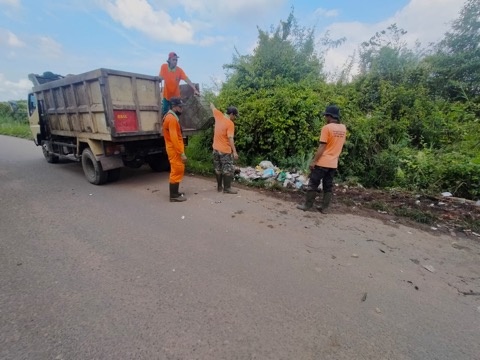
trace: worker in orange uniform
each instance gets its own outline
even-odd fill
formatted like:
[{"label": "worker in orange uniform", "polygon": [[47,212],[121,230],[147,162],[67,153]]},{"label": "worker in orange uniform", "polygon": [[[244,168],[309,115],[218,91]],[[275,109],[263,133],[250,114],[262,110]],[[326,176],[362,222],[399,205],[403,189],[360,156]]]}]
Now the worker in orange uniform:
[{"label": "worker in orange uniform", "polygon": [[234,122],[239,115],[236,107],[232,106],[228,107],[225,115],[220,110],[216,109],[213,103],[210,103],[210,107],[213,113],[215,121],[213,146],[213,160],[217,183],[217,188],[218,192],[222,191],[227,194],[237,194],[237,190],[232,189],[231,186],[234,174],[234,160],[238,160],[238,155],[234,143],[234,133],[235,127]]},{"label": "worker in orange uniform", "polygon": [[184,194],[179,192],[179,185],[183,178],[187,159],[184,150],[184,145],[181,128],[179,121],[179,117],[182,113],[184,103],[180,97],[172,97],[170,100],[171,106],[171,110],[168,111],[163,120],[163,132],[166,148],[171,170],[170,171],[169,181],[170,201],[173,202],[182,202],[187,200]]},{"label": "worker in orange uniform", "polygon": [[320,137],[320,143],[315,155],[310,165],[311,172],[307,189],[305,203],[297,206],[297,208],[305,211],[310,209],[313,205],[316,195],[316,191],[322,181],[323,193],[322,204],[316,208],[323,213],[326,213],[332,198],[333,184],[333,179],[338,166],[338,160],[345,142],[347,129],[344,124],[340,124],[340,109],[334,105],[327,106],[323,114],[326,118],[327,124],[322,127]]},{"label": "worker in orange uniform", "polygon": [[193,84],[181,68],[177,66],[179,56],[174,52],[170,52],[167,59],[166,63],[162,64],[159,74],[160,79],[164,81],[163,95],[162,106],[162,116],[166,114],[170,110],[172,97],[180,97],[180,89],[179,85],[181,80],[185,81],[193,90],[195,95],[199,96],[200,94]]}]

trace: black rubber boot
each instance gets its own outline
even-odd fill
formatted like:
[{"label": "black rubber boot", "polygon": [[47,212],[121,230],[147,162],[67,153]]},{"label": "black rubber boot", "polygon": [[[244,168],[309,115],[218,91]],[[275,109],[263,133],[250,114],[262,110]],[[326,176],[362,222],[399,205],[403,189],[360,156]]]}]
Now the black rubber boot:
[{"label": "black rubber boot", "polygon": [[325,214],[328,213],[328,209],[333,195],[332,192],[326,192],[328,193],[324,193],[321,205],[317,206],[317,209],[321,212]]},{"label": "black rubber boot", "polygon": [[223,181],[224,187],[223,192],[229,194],[237,194],[237,190],[232,189],[231,186],[231,185],[233,178],[232,176],[223,175]]},{"label": "black rubber boot", "polygon": [[216,172],[217,186],[217,191],[220,192],[223,190],[223,174],[217,174]]},{"label": "black rubber boot", "polygon": [[315,200],[316,195],[316,191],[314,191],[308,190],[306,194],[305,203],[303,204],[297,205],[297,208],[301,210],[306,211],[312,208],[313,204]]},{"label": "black rubber boot", "polygon": [[182,202],[187,200],[183,193],[179,193],[179,183],[171,183],[169,184],[170,194],[170,202]]}]

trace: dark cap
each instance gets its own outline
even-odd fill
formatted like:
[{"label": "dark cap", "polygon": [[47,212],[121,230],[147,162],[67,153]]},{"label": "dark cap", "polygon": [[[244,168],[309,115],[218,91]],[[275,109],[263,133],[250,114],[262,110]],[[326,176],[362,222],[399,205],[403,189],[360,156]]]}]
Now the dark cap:
[{"label": "dark cap", "polygon": [[179,56],[174,52],[170,52],[168,56],[168,59],[175,58],[173,57],[179,58]]},{"label": "dark cap", "polygon": [[229,106],[226,111],[227,115],[234,114],[237,118],[239,115],[237,108],[233,106]]},{"label": "dark cap", "polygon": [[338,106],[334,105],[329,105],[331,106],[327,106],[325,112],[324,111],[323,115],[329,115],[338,120],[340,119],[340,110]]},{"label": "dark cap", "polygon": [[182,99],[181,97],[173,97],[170,99],[170,103],[172,107],[177,106],[184,106],[185,104]]}]

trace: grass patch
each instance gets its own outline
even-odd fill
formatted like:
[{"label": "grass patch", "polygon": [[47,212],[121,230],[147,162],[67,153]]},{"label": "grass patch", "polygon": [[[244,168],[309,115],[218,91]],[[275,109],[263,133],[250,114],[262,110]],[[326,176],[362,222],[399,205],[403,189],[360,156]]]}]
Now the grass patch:
[{"label": "grass patch", "polygon": [[5,135],[28,139],[32,139],[32,136],[29,125],[17,120],[6,117],[0,117],[0,134]]},{"label": "grass patch", "polygon": [[435,223],[437,219],[434,215],[426,211],[421,211],[421,210],[404,207],[400,208],[398,208],[394,209],[394,213],[396,216],[405,217],[413,220],[419,223],[431,225]]}]

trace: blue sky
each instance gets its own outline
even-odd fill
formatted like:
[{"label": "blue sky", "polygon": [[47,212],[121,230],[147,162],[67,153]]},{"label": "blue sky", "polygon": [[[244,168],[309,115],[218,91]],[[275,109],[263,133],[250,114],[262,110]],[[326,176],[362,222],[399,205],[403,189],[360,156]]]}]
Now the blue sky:
[{"label": "blue sky", "polygon": [[0,0],[0,101],[24,99],[32,85],[27,74],[48,71],[64,75],[81,73],[99,68],[106,68],[155,75],[171,50],[180,56],[179,63],[193,82],[200,83],[200,88],[216,86],[225,79],[224,64],[230,63],[236,48],[241,54],[250,54],[254,50],[258,33],[257,28],[268,30],[287,18],[293,6],[295,16],[302,27],[315,28],[318,40],[328,30],[332,38],[346,37],[345,45],[327,52],[325,60],[325,69],[334,74],[356,50],[361,42],[393,23],[408,31],[405,39],[412,46],[418,40],[423,44],[438,41],[449,28],[451,21],[457,18],[464,1],[458,0],[203,0]]}]

